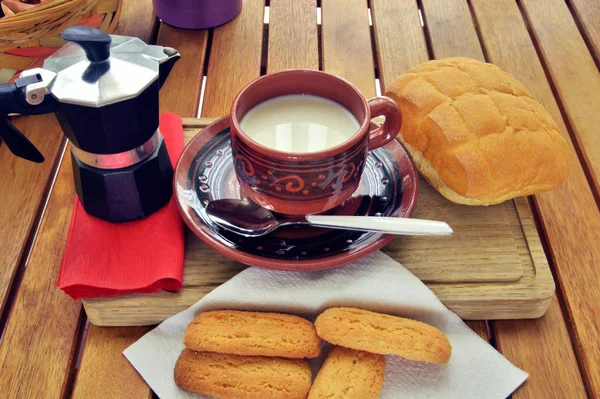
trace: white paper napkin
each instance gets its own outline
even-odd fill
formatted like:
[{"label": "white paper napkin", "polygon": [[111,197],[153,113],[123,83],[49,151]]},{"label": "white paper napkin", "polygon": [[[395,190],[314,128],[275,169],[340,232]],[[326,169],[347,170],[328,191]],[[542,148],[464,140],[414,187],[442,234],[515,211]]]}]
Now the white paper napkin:
[{"label": "white paper napkin", "polygon": [[[470,329],[458,316],[446,308],[433,293],[416,277],[401,265],[383,253],[379,252],[346,266],[325,271],[295,273],[248,268],[216,289],[189,308],[169,318],[122,352],[161,399],[203,398],[180,389],[174,384],[173,371],[177,358],[184,347],[182,343],[184,332],[190,321],[199,313],[210,310],[226,309],[272,311],[297,314],[313,320],[325,309],[337,306],[354,307],[421,320],[437,327],[447,335],[453,348],[449,364],[442,366],[405,360],[394,356],[388,356],[384,384],[380,399],[419,398],[505,398],[525,381],[528,374],[514,366],[491,346]],[[313,369],[318,369],[321,358],[313,361]]]}]

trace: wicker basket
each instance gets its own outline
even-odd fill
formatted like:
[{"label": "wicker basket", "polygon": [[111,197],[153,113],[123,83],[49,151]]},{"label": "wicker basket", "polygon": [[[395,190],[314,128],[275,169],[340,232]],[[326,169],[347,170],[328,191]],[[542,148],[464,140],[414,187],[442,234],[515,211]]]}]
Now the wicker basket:
[{"label": "wicker basket", "polygon": [[114,32],[117,26],[122,4],[122,0],[53,0],[10,17],[0,19],[0,83],[5,83],[16,77],[22,70],[42,66],[44,60],[65,43],[60,35],[65,28],[75,25],[85,25],[100,29],[108,33]]}]

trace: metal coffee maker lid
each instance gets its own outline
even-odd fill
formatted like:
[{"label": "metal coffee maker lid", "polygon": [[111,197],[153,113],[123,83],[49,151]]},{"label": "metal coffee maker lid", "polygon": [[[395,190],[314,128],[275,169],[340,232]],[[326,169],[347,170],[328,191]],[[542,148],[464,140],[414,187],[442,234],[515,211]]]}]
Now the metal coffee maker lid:
[{"label": "metal coffee maker lid", "polygon": [[159,102],[158,92],[180,54],[173,48],[149,45],[137,38],[111,35],[90,27],[70,27],[63,32],[63,38],[69,42],[44,62],[44,67],[24,71],[13,84],[0,85],[0,135],[12,152],[21,157],[37,162],[43,161],[42,154],[6,119],[9,113],[32,114],[55,113],[63,131],[72,145],[73,168],[77,193],[88,213],[109,221],[135,220],[147,216],[167,203],[172,193],[172,167],[164,141],[158,130]]},{"label": "metal coffee maker lid", "polygon": [[[160,64],[180,56],[175,49],[167,47],[148,45],[138,38],[113,35],[109,35],[101,31],[82,27],[74,27],[64,31],[63,39],[71,41],[45,60],[43,69],[56,73],[54,80],[49,82],[53,96],[60,102],[95,107],[101,107],[135,97],[163,75],[163,82],[170,72],[160,68]],[[32,103],[40,98],[31,99],[28,92],[27,101]],[[34,74],[37,70],[31,70],[26,74]]]}]

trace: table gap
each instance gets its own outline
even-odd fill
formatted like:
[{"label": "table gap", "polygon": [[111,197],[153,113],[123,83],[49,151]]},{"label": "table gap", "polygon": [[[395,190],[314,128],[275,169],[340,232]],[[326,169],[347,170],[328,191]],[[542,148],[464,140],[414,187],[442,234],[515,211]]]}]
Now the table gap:
[{"label": "table gap", "polygon": [[201,89],[199,101],[198,110],[196,117],[200,118],[202,114],[202,110],[204,103],[205,89],[206,87],[207,77],[205,74],[202,79]]},{"label": "table gap", "polygon": [[209,63],[212,47],[212,43],[214,35],[214,28],[208,29],[207,45],[206,49],[202,75],[202,81],[200,95],[198,99],[198,109],[196,117],[200,118],[202,113],[202,109],[204,104],[204,99],[207,79]]},{"label": "table gap", "polygon": [[318,2],[317,13],[317,43],[318,51],[317,49],[318,57],[318,69],[323,72],[323,55],[322,32],[322,18],[321,20],[322,14],[320,4],[319,5],[320,1]]},{"label": "table gap", "polygon": [[150,43],[148,44],[156,44],[158,38],[161,21],[156,15],[154,23],[150,37]]},{"label": "table gap", "polygon": [[0,343],[1,343],[8,321],[10,314],[18,293],[29,259],[40,229],[43,218],[45,214],[50,196],[58,175],[59,169],[67,147],[67,140],[61,137],[62,142],[61,146],[60,155],[55,159],[50,177],[47,181],[43,196],[44,200],[42,204],[39,208],[35,217],[29,234],[22,253],[21,254],[20,261],[12,281],[10,289],[6,297],[6,302],[3,307],[3,311],[0,315]]},{"label": "table gap", "polygon": [[571,0],[564,0],[567,6],[584,41],[591,56],[595,63],[598,70],[600,71],[600,58],[596,57],[596,53],[593,50],[593,46],[590,38],[585,29],[583,24],[578,15],[573,5],[572,4]]},{"label": "table gap", "polygon": [[80,344],[80,348],[81,350],[76,354],[77,356],[74,368],[78,370],[80,366],[83,353],[84,344],[89,330],[90,323],[84,310],[85,318],[85,323],[78,339],[78,341]]},{"label": "table gap", "polygon": [[500,348],[498,347],[495,329],[493,327],[493,321],[487,320],[485,320],[486,325],[488,334],[489,344],[495,348],[500,352],[501,352]]},{"label": "table gap", "polygon": [[70,363],[70,367],[63,392],[62,398],[65,399],[71,398],[75,385],[79,364],[83,350],[89,324],[85,311],[80,311],[80,318],[77,327],[77,336],[75,344],[72,350],[72,355]]},{"label": "table gap", "polygon": [[268,53],[268,44],[269,28],[269,24],[264,24],[263,30],[262,51],[261,58],[260,75],[262,76],[266,74],[267,73]]},{"label": "table gap", "polygon": [[418,12],[422,27],[429,59],[430,60],[436,59],[435,58],[432,45],[430,35],[428,29],[427,23],[426,16],[424,12],[424,8],[421,0],[417,0]]},{"label": "table gap", "polygon": [[484,58],[488,63],[490,57],[489,57],[487,49],[485,45],[481,31],[481,29],[475,12],[473,8],[472,2],[471,0],[467,0],[467,3],[475,29],[478,39]]},{"label": "table gap", "polygon": [[381,84],[379,80],[380,76],[378,60],[377,44],[376,39],[375,28],[373,24],[373,15],[371,7],[371,1],[367,0],[367,7],[368,14],[370,35],[371,41],[373,62],[375,78],[377,96],[381,95],[381,88],[382,90]]},{"label": "table gap", "polygon": [[381,90],[380,83],[378,83],[379,77],[379,69],[377,47],[375,31],[372,18],[372,11],[369,5],[368,11],[369,25],[371,41],[373,62],[376,81],[376,85],[378,85],[380,92]]},{"label": "table gap", "polygon": [[263,24],[264,24],[263,28],[262,47],[261,52],[260,75],[261,77],[267,73],[268,63],[268,40],[269,36],[270,14],[270,1],[266,0],[264,10]]},{"label": "table gap", "polygon": [[209,65],[209,61],[211,53],[212,47],[212,43],[214,35],[214,28],[210,28],[208,31],[207,46],[205,54],[205,56],[203,68],[203,76],[207,76],[208,69]]},{"label": "table gap", "polygon": [[[536,201],[535,196],[527,196],[527,200],[532,214],[532,219],[534,223],[546,258],[549,264],[549,268],[556,285],[556,283],[558,280],[555,271],[556,267],[554,263],[554,258],[551,253],[547,238],[547,234],[541,221],[541,218],[537,216],[540,214],[539,208]],[[559,286],[555,288],[555,293],[561,297],[562,297],[562,293]],[[564,310],[563,308],[563,315],[568,315]],[[561,302],[561,307],[563,307],[563,303]]]},{"label": "table gap", "polygon": [[530,21],[524,8],[521,0],[515,0],[518,6],[530,37],[545,74],[547,80],[551,89],[567,129],[567,132],[573,144],[573,147],[577,155],[577,159],[581,165],[587,181],[598,207],[600,210],[600,193],[594,182],[589,166],[586,162],[579,142],[572,128],[570,120],[559,95],[555,84],[552,78],[547,64],[543,56],[541,47],[537,41]]},{"label": "table gap", "polygon": [[318,57],[318,69],[322,71],[323,69],[323,65],[322,42],[322,12],[321,1],[319,0],[317,2],[316,14],[317,20],[317,35]]}]

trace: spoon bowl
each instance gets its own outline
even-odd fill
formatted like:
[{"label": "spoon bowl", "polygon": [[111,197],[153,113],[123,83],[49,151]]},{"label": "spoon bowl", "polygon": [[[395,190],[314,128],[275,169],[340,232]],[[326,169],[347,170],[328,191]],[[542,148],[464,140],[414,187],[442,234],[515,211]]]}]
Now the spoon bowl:
[{"label": "spoon bowl", "polygon": [[211,201],[206,208],[206,213],[214,223],[221,227],[241,235],[248,237],[256,237],[268,234],[275,230],[280,226],[280,222],[272,211],[248,201],[230,199],[228,200],[221,200]]}]

